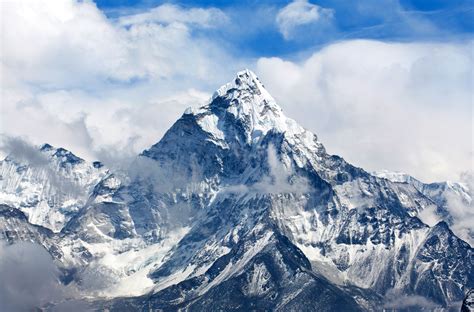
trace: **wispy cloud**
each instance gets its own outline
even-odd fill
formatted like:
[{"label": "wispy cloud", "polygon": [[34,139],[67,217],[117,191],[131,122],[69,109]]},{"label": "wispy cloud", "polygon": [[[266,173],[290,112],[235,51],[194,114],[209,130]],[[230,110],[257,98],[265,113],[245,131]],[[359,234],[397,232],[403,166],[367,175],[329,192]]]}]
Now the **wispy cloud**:
[{"label": "wispy cloud", "polygon": [[428,299],[424,297],[416,295],[408,295],[401,293],[397,290],[393,289],[387,292],[384,299],[384,308],[389,309],[401,310],[410,309],[423,309],[434,310],[435,308],[439,308],[439,305]]},{"label": "wispy cloud", "polygon": [[222,26],[229,21],[228,17],[222,10],[215,8],[203,9],[205,8],[193,8],[187,9],[171,4],[164,4],[142,13],[123,16],[117,19],[119,24],[125,26],[130,26],[139,24],[154,23],[163,24],[180,23],[207,28],[212,28]]},{"label": "wispy cloud", "polygon": [[447,207],[450,214],[453,218],[453,223],[452,228],[456,235],[473,245],[474,243],[474,231],[473,227],[474,221],[474,211],[473,207],[474,189],[474,171],[466,171],[461,174],[459,181],[464,189],[463,191],[467,196],[467,198],[464,197],[451,191],[446,193]]},{"label": "wispy cloud", "polygon": [[309,182],[303,177],[294,174],[293,169],[291,164],[284,164],[279,158],[274,146],[270,144],[267,149],[267,157],[266,157],[268,169],[268,174],[262,176],[261,180],[251,185],[243,185],[241,184],[228,186],[224,191],[236,194],[273,194],[292,193],[300,195],[309,191]]},{"label": "wispy cloud", "polygon": [[0,149],[12,159],[16,161],[25,163],[33,167],[43,167],[48,165],[49,161],[45,154],[41,153],[38,147],[32,145],[24,140],[20,138],[2,136],[0,143]]}]

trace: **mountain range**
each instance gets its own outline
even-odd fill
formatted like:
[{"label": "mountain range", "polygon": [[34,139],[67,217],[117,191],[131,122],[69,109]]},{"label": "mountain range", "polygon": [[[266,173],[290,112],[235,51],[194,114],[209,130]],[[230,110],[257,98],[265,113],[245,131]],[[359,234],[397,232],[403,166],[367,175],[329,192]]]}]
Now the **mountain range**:
[{"label": "mountain range", "polygon": [[330,155],[315,135],[287,117],[253,72],[245,70],[238,73],[234,80],[218,89],[205,107],[187,109],[158,142],[138,155],[125,168],[111,169],[98,161],[89,163],[64,149],[45,144],[37,149],[34,156],[22,160],[8,155],[0,164],[0,240],[9,245],[30,242],[41,245],[51,257],[59,272],[60,285],[68,290],[66,295],[41,303],[40,307],[51,311],[68,302],[79,301],[90,309],[117,311],[143,310],[236,311],[428,311],[458,311],[472,301],[474,278],[473,230],[458,231],[458,218],[450,211],[449,202],[472,206],[472,189],[461,183],[423,183],[409,175],[387,171],[371,173],[353,165],[336,155]]}]

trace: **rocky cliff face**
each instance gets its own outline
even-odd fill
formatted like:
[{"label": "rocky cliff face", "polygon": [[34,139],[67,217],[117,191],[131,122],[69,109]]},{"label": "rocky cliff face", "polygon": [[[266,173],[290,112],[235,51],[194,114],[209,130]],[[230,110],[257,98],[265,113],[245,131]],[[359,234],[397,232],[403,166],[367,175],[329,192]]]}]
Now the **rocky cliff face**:
[{"label": "rocky cliff face", "polygon": [[[430,307],[448,307],[462,300],[469,289],[474,287],[473,249],[451,231],[447,223],[442,222],[430,227],[417,217],[425,208],[443,206],[412,183],[401,183],[371,174],[346,162],[342,157],[327,154],[317,137],[286,116],[253,73],[245,69],[215,93],[208,105],[197,109],[188,109],[159,142],[139,155],[126,172],[101,172],[91,191],[80,193],[87,198],[79,209],[70,214],[59,233],[31,234],[34,240],[48,248],[55,246],[57,262],[84,293],[98,298],[93,305],[114,310],[146,309],[233,310],[305,310],[324,311],[375,310],[386,304],[393,308],[393,292],[409,298],[423,298],[424,302],[412,300],[414,306],[428,303]],[[4,234],[13,222],[20,222],[24,232],[36,233],[24,216],[10,216],[6,213],[0,228]],[[107,278],[107,283],[95,288],[86,283],[87,277],[98,272]],[[55,214],[59,207],[50,205],[49,214]],[[22,239],[19,233],[13,241]]]}]

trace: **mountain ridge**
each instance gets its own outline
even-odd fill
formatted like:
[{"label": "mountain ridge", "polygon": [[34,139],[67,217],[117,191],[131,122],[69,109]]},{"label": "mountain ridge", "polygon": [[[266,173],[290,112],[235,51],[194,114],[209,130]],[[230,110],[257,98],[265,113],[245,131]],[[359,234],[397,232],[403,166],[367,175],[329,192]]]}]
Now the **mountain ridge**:
[{"label": "mountain ridge", "polygon": [[[474,287],[474,253],[470,245],[456,237],[445,222],[429,227],[416,216],[436,203],[411,184],[393,182],[373,175],[348,163],[341,157],[328,154],[316,136],[286,116],[252,71],[244,70],[231,82],[218,89],[209,104],[197,109],[187,109],[159,142],[142,152],[124,173],[106,172],[94,186],[86,202],[51,241],[45,242],[38,238],[38,242],[58,250],[54,258],[84,295],[105,298],[92,303],[98,307],[116,309],[196,309],[205,305],[210,311],[226,306],[234,310],[262,309],[277,310],[293,309],[333,311],[351,307],[355,310],[373,310],[384,304],[385,296],[395,291],[408,296],[421,296],[434,305],[447,308],[463,299],[469,288]],[[108,284],[94,288],[86,283],[88,276],[97,272],[112,279]],[[7,216],[0,230],[4,230],[13,219]],[[457,255],[447,259],[446,253]]]}]

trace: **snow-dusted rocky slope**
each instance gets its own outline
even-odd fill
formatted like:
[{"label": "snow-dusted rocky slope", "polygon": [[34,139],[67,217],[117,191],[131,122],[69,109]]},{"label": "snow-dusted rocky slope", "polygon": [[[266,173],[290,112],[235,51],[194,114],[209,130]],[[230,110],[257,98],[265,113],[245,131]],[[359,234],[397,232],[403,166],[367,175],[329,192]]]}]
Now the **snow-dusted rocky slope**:
[{"label": "snow-dusted rocky slope", "polygon": [[8,157],[0,162],[0,203],[12,206],[19,209],[26,214],[30,223],[43,226],[55,232],[59,232],[65,224],[86,202],[92,189],[106,173],[99,162],[89,163],[62,148],[55,148],[48,144],[44,144],[39,150],[33,163],[26,160],[19,161]]},{"label": "snow-dusted rocky slope", "polygon": [[457,236],[462,238],[471,244],[474,242],[474,228],[471,223],[474,222],[474,210],[472,209],[474,192],[472,188],[472,176],[468,176],[467,179],[470,183],[462,183],[446,181],[442,182],[424,183],[405,173],[399,172],[392,172],[385,170],[386,171],[374,172],[373,174],[379,177],[387,179],[393,182],[412,185],[435,204],[426,209],[418,212],[417,216],[426,224],[432,225],[442,220],[448,223]]},{"label": "snow-dusted rocky slope", "polygon": [[[182,309],[195,310],[357,311],[379,309],[385,305],[394,306],[393,296],[421,298],[431,306],[446,307],[459,305],[470,288],[474,287],[473,250],[470,245],[453,234],[447,223],[442,222],[430,227],[417,217],[422,211],[441,205],[411,183],[401,183],[378,177],[347,163],[342,157],[327,154],[317,137],[286,116],[253,73],[245,69],[215,93],[208,105],[197,109],[188,109],[159,142],[143,152],[125,172],[103,173],[81,208],[73,211],[59,233],[41,234],[38,226],[33,226],[13,208],[4,209],[7,213],[0,214],[0,231],[11,242],[28,238],[43,244],[53,255],[65,274],[67,282],[76,284],[94,307],[116,310]],[[50,206],[50,215],[60,208]],[[102,283],[91,283],[91,275]],[[10,178],[2,175],[8,185]]]}]

